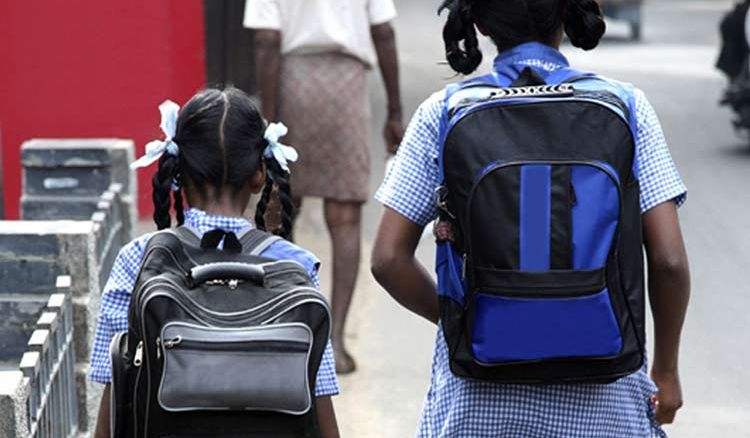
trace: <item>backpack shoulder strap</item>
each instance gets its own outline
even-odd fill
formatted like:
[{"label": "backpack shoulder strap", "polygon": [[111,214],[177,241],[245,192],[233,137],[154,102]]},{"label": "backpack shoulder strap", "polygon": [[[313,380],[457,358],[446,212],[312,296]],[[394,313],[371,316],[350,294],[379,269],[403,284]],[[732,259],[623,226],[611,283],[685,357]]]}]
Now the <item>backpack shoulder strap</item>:
[{"label": "backpack shoulder strap", "polygon": [[468,97],[476,97],[480,95],[488,93],[492,89],[503,86],[499,77],[496,73],[486,75],[456,83],[450,84],[445,87],[444,96],[442,100],[442,109],[439,124],[439,133],[438,137],[439,147],[439,163],[438,167],[440,184],[444,182],[443,154],[443,148],[450,123],[451,113],[452,108],[461,100]]},{"label": "backpack shoulder strap", "polygon": [[202,234],[197,230],[191,227],[186,225],[182,225],[170,231],[174,233],[181,241],[186,243],[192,246],[200,247],[201,245]]},{"label": "backpack shoulder strap", "polygon": [[278,241],[282,240],[281,237],[253,228],[248,227],[248,228],[239,233],[238,237],[243,249],[243,252],[250,255],[257,256],[261,255],[265,250]]},{"label": "backpack shoulder strap", "polygon": [[444,106],[448,109],[455,103],[454,96],[458,93],[464,92],[466,90],[496,88],[506,86],[502,82],[498,75],[494,73],[456,83],[450,84],[445,88]]},{"label": "backpack shoulder strap", "polygon": [[549,74],[545,80],[548,85],[555,85],[564,83],[568,83],[587,78],[596,78],[595,74],[578,70],[568,67],[562,67]]}]

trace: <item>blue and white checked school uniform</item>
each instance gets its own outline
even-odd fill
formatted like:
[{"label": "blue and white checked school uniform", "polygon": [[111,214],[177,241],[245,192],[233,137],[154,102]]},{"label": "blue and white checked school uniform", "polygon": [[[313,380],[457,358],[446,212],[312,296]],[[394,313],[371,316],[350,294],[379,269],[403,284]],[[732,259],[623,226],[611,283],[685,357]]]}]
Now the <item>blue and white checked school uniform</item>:
[{"label": "blue and white checked school uniform", "polygon": [[[448,350],[440,324],[438,326],[430,385],[425,401],[417,436],[428,438],[491,438],[590,437],[661,437],[666,436],[655,420],[651,398],[657,388],[648,375],[646,365],[638,372],[607,385],[586,384],[546,386],[503,385],[464,379],[454,376],[449,369]],[[411,121],[394,162],[376,196],[377,200],[420,226],[424,226],[438,216],[433,192],[440,182],[438,165],[440,120],[443,112],[445,94],[442,90],[428,98],[417,110]],[[687,192],[672,160],[658,119],[653,108],[640,90],[634,90],[637,124],[636,145],[640,179],[642,213],[664,202],[673,201],[680,205],[685,201]],[[534,68],[543,78],[559,68],[568,66],[568,62],[559,51],[539,43],[527,43],[502,53],[495,59],[494,72],[499,75],[516,75],[528,66]]]},{"label": "blue and white checked school uniform", "polygon": [[[128,330],[128,310],[130,299],[141,264],[147,242],[153,234],[146,234],[132,241],[121,250],[116,259],[103,293],[101,308],[91,355],[91,360],[88,378],[94,382],[109,383],[111,379],[109,344],[116,333]],[[285,240],[281,240],[271,245],[260,255],[273,259],[293,260],[301,263],[308,271],[316,287],[320,285],[318,276],[319,260],[311,253]],[[218,228],[237,233],[251,225],[245,218],[208,215],[204,212],[196,209],[190,209],[185,211],[185,224],[202,233]],[[315,391],[317,396],[331,396],[339,393],[332,348],[329,341],[318,371]]]}]

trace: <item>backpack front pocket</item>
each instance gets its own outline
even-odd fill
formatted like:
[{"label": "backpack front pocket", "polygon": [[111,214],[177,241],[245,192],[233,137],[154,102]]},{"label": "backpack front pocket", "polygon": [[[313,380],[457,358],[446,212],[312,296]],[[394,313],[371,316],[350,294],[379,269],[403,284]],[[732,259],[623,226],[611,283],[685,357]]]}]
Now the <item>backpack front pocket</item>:
[{"label": "backpack front pocket", "polygon": [[311,329],[302,323],[279,324],[244,328],[217,328],[201,326],[180,322],[172,322],[165,325],[162,331],[158,346],[164,357],[163,371],[158,394],[158,401],[162,408],[170,412],[205,410],[261,410],[301,415],[309,411],[312,404],[308,368],[313,338]]},{"label": "backpack front pocket", "polygon": [[615,357],[622,349],[622,315],[617,306],[618,300],[612,291],[620,291],[619,285],[607,284],[608,260],[616,247],[621,211],[621,196],[618,176],[607,164],[596,162],[555,161],[547,162],[496,163],[485,168],[477,178],[469,199],[466,215],[471,297],[467,304],[470,343],[476,362],[486,365],[555,359]]},{"label": "backpack front pocket", "polygon": [[616,355],[622,349],[622,340],[607,288],[604,269],[585,271],[553,271],[546,273],[532,273],[517,271],[501,271],[482,269],[477,274],[484,287],[475,294],[475,309],[472,336],[472,347],[476,361],[485,364],[578,357],[608,357]]}]

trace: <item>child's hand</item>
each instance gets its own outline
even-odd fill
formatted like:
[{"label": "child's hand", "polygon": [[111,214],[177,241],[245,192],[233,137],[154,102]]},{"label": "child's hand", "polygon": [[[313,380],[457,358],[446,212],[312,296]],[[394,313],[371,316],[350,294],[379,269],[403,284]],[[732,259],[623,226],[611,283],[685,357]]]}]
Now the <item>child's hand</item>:
[{"label": "child's hand", "polygon": [[392,155],[396,153],[404,135],[404,129],[400,114],[398,115],[389,115],[384,126],[383,132],[387,153]]},{"label": "child's hand", "polygon": [[435,221],[433,229],[433,233],[437,242],[439,243],[446,242],[455,243],[455,235],[452,224],[446,221]]},{"label": "child's hand", "polygon": [[674,421],[677,411],[683,406],[683,397],[679,375],[677,371],[663,373],[652,370],[652,378],[658,389],[658,393],[653,396],[652,400],[655,406],[655,420],[661,424],[670,424]]}]

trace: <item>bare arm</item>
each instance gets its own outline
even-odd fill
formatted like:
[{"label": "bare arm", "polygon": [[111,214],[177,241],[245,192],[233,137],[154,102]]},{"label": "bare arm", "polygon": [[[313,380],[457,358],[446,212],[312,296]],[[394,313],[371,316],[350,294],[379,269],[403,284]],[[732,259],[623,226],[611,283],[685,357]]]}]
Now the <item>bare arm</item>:
[{"label": "bare arm", "polygon": [[94,435],[94,438],[110,438],[110,388],[111,384],[106,384],[104,388],[97,418]]},{"label": "bare arm", "polygon": [[277,119],[278,90],[281,60],[281,32],[276,30],[259,29],[255,31],[255,63],[257,84],[262,104],[263,115],[268,121],[273,121]]},{"label": "bare arm", "polygon": [[387,151],[394,154],[403,137],[404,131],[403,125],[399,78],[398,54],[396,46],[395,31],[390,23],[371,26],[371,36],[376,49],[381,74],[386,89],[388,104],[388,113],[384,129],[384,135]]},{"label": "bare arm", "polygon": [[656,418],[660,423],[671,423],[683,402],[678,367],[679,350],[681,333],[687,310],[690,292],[690,280],[688,260],[680,228],[676,205],[672,202],[666,202],[647,212],[643,217],[643,231],[648,262],[649,296],[654,321],[655,349],[651,374],[659,390],[657,397]]},{"label": "bare arm", "polygon": [[328,395],[323,397],[318,397],[316,403],[318,421],[322,438],[340,438],[335,412],[331,398]]},{"label": "bare arm", "polygon": [[386,207],[382,216],[373,250],[371,270],[376,279],[391,296],[404,307],[432,322],[437,323],[439,316],[438,301],[435,282],[414,255],[422,233],[422,228],[391,209]]}]

